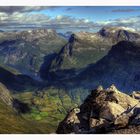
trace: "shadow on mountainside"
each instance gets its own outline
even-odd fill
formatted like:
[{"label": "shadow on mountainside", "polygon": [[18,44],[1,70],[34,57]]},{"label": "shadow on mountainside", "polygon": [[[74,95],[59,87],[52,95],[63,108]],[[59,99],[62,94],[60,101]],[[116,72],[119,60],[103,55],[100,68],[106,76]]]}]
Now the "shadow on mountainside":
[{"label": "shadow on mountainside", "polygon": [[16,75],[9,71],[1,67],[0,68],[0,82],[4,84],[7,88],[11,90],[20,92],[26,90],[26,91],[30,90],[29,91],[33,88],[36,88],[41,86],[42,84],[42,83],[33,79],[29,76],[20,74]]},{"label": "shadow on mountainside", "polygon": [[[112,83],[116,85],[121,91],[130,92],[134,90],[139,90],[140,88],[140,63],[140,59],[139,55],[140,51],[140,44],[128,41],[121,41],[112,47],[108,54],[101,59],[95,64],[91,64],[84,68],[80,69],[69,69],[65,70],[61,69],[54,69],[53,70],[53,66],[51,66],[52,69],[49,69],[51,64],[52,65],[52,61],[44,62],[44,66],[46,64],[46,70],[40,72],[46,74],[49,78],[45,80],[47,80],[51,81],[51,86],[54,86],[59,88],[70,89],[79,88],[90,89],[95,88],[99,85],[104,85],[102,86],[107,87],[111,85]],[[55,59],[57,58],[55,55]]]}]

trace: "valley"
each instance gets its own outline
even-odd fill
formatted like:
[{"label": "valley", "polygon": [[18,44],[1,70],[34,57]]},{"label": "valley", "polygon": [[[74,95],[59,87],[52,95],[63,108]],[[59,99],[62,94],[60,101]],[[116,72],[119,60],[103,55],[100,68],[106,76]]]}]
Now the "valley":
[{"label": "valley", "polygon": [[[79,108],[93,89],[95,89],[100,85],[106,88],[113,84],[121,91],[130,94],[134,91],[140,91],[140,33],[121,27],[105,27],[95,33],[91,32],[80,32],[72,33],[68,36],[66,33],[61,34],[51,29],[42,29],[14,32],[0,32],[0,88],[3,90],[0,90],[0,112],[2,112],[0,118],[3,122],[0,128],[0,133],[56,133],[58,127],[60,123],[73,108]],[[5,99],[11,102],[9,106],[9,102],[5,102]],[[9,120],[9,116],[11,116]]]}]

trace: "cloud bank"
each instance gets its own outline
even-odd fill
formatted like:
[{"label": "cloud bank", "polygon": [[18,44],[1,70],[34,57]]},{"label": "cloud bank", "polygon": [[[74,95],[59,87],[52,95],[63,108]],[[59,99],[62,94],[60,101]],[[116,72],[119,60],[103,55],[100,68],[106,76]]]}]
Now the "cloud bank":
[{"label": "cloud bank", "polygon": [[[71,30],[82,30],[86,31],[93,30],[97,30],[103,27],[104,26],[122,26],[131,28],[135,28],[136,30],[140,30],[140,25],[139,27],[140,20],[140,16],[133,17],[121,19],[122,18],[118,19],[105,21],[95,22],[95,21],[84,18],[77,18],[70,16],[59,15],[54,17],[52,17],[46,14],[38,12],[44,10],[53,9],[57,7],[51,7],[37,6],[33,7],[25,6],[17,6],[13,7],[7,6],[9,7],[0,7],[0,29],[6,30],[18,30],[34,28],[52,28],[58,30],[58,29]],[[134,10],[132,9],[125,9],[124,11],[120,9],[112,11],[113,12],[130,12]]]}]

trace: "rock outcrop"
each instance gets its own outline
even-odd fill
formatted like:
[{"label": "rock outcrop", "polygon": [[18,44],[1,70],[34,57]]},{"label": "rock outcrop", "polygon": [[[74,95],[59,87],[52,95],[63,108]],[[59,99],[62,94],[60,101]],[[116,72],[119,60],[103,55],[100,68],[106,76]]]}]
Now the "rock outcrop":
[{"label": "rock outcrop", "polygon": [[25,113],[30,111],[30,109],[27,104],[20,101],[12,97],[11,93],[10,92],[7,88],[6,86],[1,83],[0,84],[0,101],[4,102],[6,105],[10,107],[18,113]]},{"label": "rock outcrop", "polygon": [[[133,98],[130,96],[126,94],[121,92],[113,85],[111,87],[107,89],[103,89],[101,86],[98,88],[94,90],[92,90],[91,94],[87,97],[83,104],[78,108],[80,109],[75,109],[71,110],[69,114],[67,116],[59,125],[57,131],[57,133],[75,133],[80,134],[87,133],[91,133],[95,134],[100,133],[110,133],[116,130],[121,130],[120,133],[123,133],[123,130],[130,127],[134,127],[136,128],[140,123],[140,100]],[[79,110],[77,111],[75,113],[75,110]]]},{"label": "rock outcrop", "polygon": [[1,82],[0,85],[0,99],[5,103],[8,105],[12,106],[13,102],[13,99],[11,95],[10,96],[10,92]]}]

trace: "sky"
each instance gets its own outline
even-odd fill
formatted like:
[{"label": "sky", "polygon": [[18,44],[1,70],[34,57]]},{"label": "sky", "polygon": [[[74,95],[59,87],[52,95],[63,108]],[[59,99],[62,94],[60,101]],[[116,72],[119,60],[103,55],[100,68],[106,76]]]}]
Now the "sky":
[{"label": "sky", "polygon": [[0,30],[7,31],[12,30],[16,31],[21,30],[25,30],[37,28],[41,28],[54,29],[58,32],[62,32],[73,31],[77,32],[82,31],[95,32],[101,29],[102,27],[107,26],[122,26],[130,28],[134,28],[136,30],[140,30],[140,25],[139,27],[140,19],[140,7],[135,6],[130,7],[126,6],[112,6],[114,7],[106,6],[69,6],[56,7],[46,6],[14,6],[9,6],[3,7],[5,6],[1,7],[0,8]]}]

